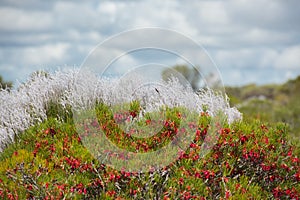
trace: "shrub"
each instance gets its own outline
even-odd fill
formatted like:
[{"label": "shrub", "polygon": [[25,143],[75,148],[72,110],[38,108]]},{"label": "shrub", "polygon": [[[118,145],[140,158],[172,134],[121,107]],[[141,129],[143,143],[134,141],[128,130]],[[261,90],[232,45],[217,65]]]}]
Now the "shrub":
[{"label": "shrub", "polygon": [[[242,122],[236,122],[230,125],[225,124],[217,130],[220,136],[213,149],[206,156],[201,157],[200,151],[204,148],[203,143],[210,128],[211,117],[203,112],[194,122],[196,127],[195,137],[187,149],[179,154],[177,160],[162,168],[152,168],[148,172],[132,171],[119,171],[110,167],[94,157],[90,153],[82,143],[82,138],[78,136],[74,124],[60,121],[55,118],[50,118],[44,122],[27,130],[2,152],[0,159],[0,197],[5,198],[37,198],[41,199],[62,198],[70,199],[74,198],[91,199],[99,198],[114,199],[118,198],[127,199],[197,199],[206,198],[210,199],[223,198],[259,199],[276,198],[296,199],[300,197],[299,180],[300,182],[299,147],[296,143],[291,143],[288,139],[289,128],[282,123],[272,128],[256,120],[250,123]],[[126,137],[120,140],[119,136],[123,134],[118,126],[111,124],[109,138],[117,144],[131,151],[135,148],[144,152],[148,149],[141,149],[136,145],[127,145]],[[171,138],[176,135],[177,119],[185,115],[178,115],[180,109],[172,108],[169,112],[170,123],[174,122],[174,127],[171,128],[166,124],[159,134],[163,134],[168,129],[171,134],[159,137]],[[98,104],[97,111],[99,121],[107,122],[113,118],[106,104]],[[149,150],[158,146],[150,146],[155,137],[144,139],[134,137],[130,140],[137,144],[141,141],[147,142]],[[139,106],[132,106],[133,112]],[[134,102],[130,105],[139,105]]]},{"label": "shrub", "polygon": [[217,94],[210,90],[203,91],[197,95],[189,88],[184,87],[179,83],[177,79],[172,79],[167,82],[163,82],[159,88],[160,94],[156,92],[155,87],[151,86],[145,87],[142,91],[135,88],[143,83],[143,79],[139,79],[134,75],[125,80],[98,78],[90,72],[75,70],[68,70],[66,71],[58,71],[53,74],[42,72],[38,72],[33,74],[26,83],[22,84],[18,89],[9,91],[5,90],[0,90],[0,120],[0,151],[4,148],[6,143],[14,141],[15,137],[30,127],[47,119],[47,115],[51,116],[59,114],[62,119],[66,115],[71,115],[70,109],[76,111],[94,107],[96,102],[102,102],[108,105],[115,105],[135,100],[139,100],[143,109],[141,112],[146,112],[156,110],[163,106],[173,107],[182,106],[200,113],[203,105],[208,105],[208,111],[212,116],[221,110],[226,114],[230,122],[241,118],[241,114],[234,108],[230,108],[228,100],[222,96]]},{"label": "shrub", "polygon": [[[217,199],[273,199],[300,199],[300,153],[299,142],[289,139],[290,128],[285,124],[269,125],[257,120],[237,121],[242,115],[234,108],[230,108],[227,99],[209,90],[204,90],[196,94],[189,89],[181,86],[175,79],[168,82],[162,88],[158,88],[160,95],[151,86],[146,90],[136,91],[132,99],[133,86],[140,80],[124,80],[129,84],[122,84],[116,80],[96,80],[89,74],[79,74],[71,70],[72,73],[38,74],[16,91],[2,91],[0,96],[5,103],[0,105],[1,111],[1,141],[6,144],[0,155],[0,197],[4,199]],[[97,141],[99,134],[90,130],[90,126],[97,130],[102,130],[106,137],[117,146],[132,153],[148,153],[169,145],[180,146],[177,137],[190,135],[189,130],[194,130],[192,137],[185,148],[180,148],[173,160],[167,165],[156,167],[150,165],[148,170],[125,170],[120,166],[113,166],[105,160],[123,160],[125,164],[129,159],[128,155],[109,152],[97,156],[93,150],[97,151],[106,144],[89,142],[85,144],[86,140]],[[132,134],[138,126],[142,133],[150,133],[150,126],[162,122],[162,126],[156,134],[149,137],[138,137]],[[85,117],[95,114],[94,118],[82,120],[77,112],[85,112]],[[165,156],[157,157],[158,161],[165,161],[171,152],[166,152]],[[159,119],[162,109],[165,115]],[[13,110],[10,102],[16,103]],[[7,138],[11,138],[11,142],[7,144]],[[126,85],[126,88],[115,86]]]}]

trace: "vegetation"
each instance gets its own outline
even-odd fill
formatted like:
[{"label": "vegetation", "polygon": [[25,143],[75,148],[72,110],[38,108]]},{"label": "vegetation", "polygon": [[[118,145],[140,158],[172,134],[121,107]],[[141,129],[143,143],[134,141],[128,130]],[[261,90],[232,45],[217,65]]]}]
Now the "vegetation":
[{"label": "vegetation", "polygon": [[[189,148],[179,154],[177,159],[166,167],[146,172],[132,171],[134,172],[119,171],[104,164],[93,156],[82,143],[82,138],[77,135],[75,125],[68,120],[68,116],[64,117],[68,122],[51,117],[41,124],[30,128],[18,137],[15,142],[7,147],[2,153],[0,159],[0,197],[7,199],[72,199],[76,198],[85,199],[117,199],[199,199],[231,198],[235,199],[300,198],[300,162],[299,158],[300,152],[299,145],[288,140],[289,128],[282,123],[274,127],[267,126],[258,121],[250,123],[242,122],[237,122],[230,125],[226,124],[218,130],[220,136],[214,148],[203,159],[199,155],[206,135],[210,128],[211,117],[206,113],[202,113],[195,120],[192,125],[196,127],[195,139],[190,143]],[[110,127],[106,133],[108,137],[118,145],[130,151],[136,151],[146,152],[156,148],[158,143],[163,145],[179,133],[177,121],[185,115],[180,115],[180,109],[170,109],[168,120],[157,136],[145,139],[141,139],[129,136],[120,130],[115,121],[111,121],[113,116],[106,112],[105,105],[99,104],[96,109],[101,127]],[[132,115],[139,110],[130,110]],[[55,113],[55,110],[47,113]]]},{"label": "vegetation", "polygon": [[11,89],[13,84],[11,83],[13,82],[8,81],[10,82],[4,81],[4,80],[2,76],[0,74],[0,89],[7,89],[5,88]]},{"label": "vegetation", "polygon": [[233,106],[237,106],[242,113],[245,119],[251,119],[253,118],[273,124],[278,122],[282,122],[286,123],[290,126],[291,130],[291,134],[299,139],[300,135],[300,76],[294,80],[290,80],[285,83],[281,85],[268,85],[258,86],[253,84],[241,87],[227,87],[226,92],[230,98],[231,102],[230,102]]},{"label": "vegetation", "polygon": [[183,85],[188,84],[192,87],[194,91],[198,90],[200,86],[199,85],[201,78],[200,72],[195,68],[191,68],[186,65],[176,65],[172,67],[165,69],[162,73],[162,78],[167,81],[171,76],[178,77],[178,78]]},{"label": "vegetation", "polygon": [[[14,140],[6,145],[0,155],[0,198],[5,199],[275,199],[300,199],[300,145],[298,140],[292,140],[289,135],[293,131],[286,123],[269,123],[263,118],[246,111],[246,105],[242,105],[245,112],[244,120],[240,121],[233,117],[231,122],[214,120],[219,116],[211,109],[212,105],[202,104],[203,110],[191,109],[176,102],[177,106],[160,105],[165,111],[164,118],[157,118],[158,110],[145,110],[142,102],[136,100],[111,104],[104,98],[96,101],[95,109],[86,109],[97,114],[93,118],[76,123],[76,118],[70,104],[74,99],[68,101],[69,104],[62,104],[61,95],[50,92],[50,96],[55,96],[59,99],[48,98],[37,86],[43,86],[43,82],[38,81],[36,86],[32,79],[30,87],[41,94],[43,101],[34,96],[45,109],[45,116],[40,124],[33,120],[34,124],[15,134]],[[192,137],[186,148],[180,149],[172,162],[162,167],[151,167],[147,170],[129,170],[114,167],[109,162],[117,159],[129,163],[131,154],[140,153],[149,153],[168,145],[178,146],[177,138],[189,134],[188,130],[194,130]],[[107,152],[106,157],[102,156],[98,157],[91,149],[99,150],[105,144],[88,142],[86,141],[98,141],[102,133],[118,147],[126,150],[129,154],[118,154]],[[122,126],[134,123],[138,125],[142,133],[147,133],[157,124],[161,127],[157,133],[148,137],[139,137],[132,133],[136,133],[136,126],[126,126],[130,130],[123,131]],[[56,84],[54,89],[50,87],[55,78],[50,76],[48,83],[48,90],[64,93],[68,93],[58,87],[69,85],[63,84]],[[225,118],[230,118],[236,114],[230,107],[220,106],[218,110],[222,113],[230,113]],[[231,88],[230,95],[238,90],[234,103],[240,103],[241,93],[246,91]],[[288,92],[293,92],[291,85],[286,85],[288,102],[293,102]],[[210,150],[206,143],[215,139],[214,145]],[[166,159],[167,155],[150,161],[154,162]],[[221,101],[213,97],[214,104],[219,105]],[[191,96],[185,99],[181,93],[177,95],[186,102]],[[277,86],[276,91],[283,91],[284,86]],[[287,83],[294,85],[298,80]],[[35,109],[34,104],[27,108]],[[9,120],[14,119],[12,114]],[[208,149],[207,154],[202,153]],[[245,99],[250,98],[245,94]],[[37,118],[35,113],[30,113]],[[270,94],[278,94],[274,91]],[[190,122],[182,126],[186,121]],[[61,78],[66,76],[57,76]]]}]

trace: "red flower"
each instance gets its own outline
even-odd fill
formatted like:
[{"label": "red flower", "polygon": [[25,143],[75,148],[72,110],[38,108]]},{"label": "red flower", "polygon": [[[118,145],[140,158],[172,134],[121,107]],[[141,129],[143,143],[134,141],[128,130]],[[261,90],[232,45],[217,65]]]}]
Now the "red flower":
[{"label": "red flower", "polygon": [[263,163],[262,162],[261,166],[264,171],[267,171],[271,170],[271,167],[266,165]]},{"label": "red flower", "polygon": [[14,194],[8,193],[7,195],[8,199],[13,200],[15,199],[13,195]]},{"label": "red flower", "polygon": [[273,195],[276,199],[277,198],[281,196],[281,188],[277,187],[273,189]]},{"label": "red flower", "polygon": [[200,130],[196,130],[196,136],[200,137],[201,135],[201,131]]},{"label": "red flower", "polygon": [[130,177],[131,173],[129,172],[125,172],[124,175],[126,177]]},{"label": "red flower", "polygon": [[212,171],[207,170],[203,170],[203,174],[205,178],[205,179],[209,179],[210,177],[214,177],[215,175],[216,174]]},{"label": "red flower", "polygon": [[33,190],[33,188],[31,184],[27,186],[27,189],[31,191]]},{"label": "red flower", "polygon": [[54,145],[55,144],[51,144],[50,146],[50,150],[52,153],[55,152],[56,149]]},{"label": "red flower", "polygon": [[41,144],[38,142],[36,142],[35,147],[35,148],[39,149],[37,148],[40,148]]},{"label": "red flower", "polygon": [[225,165],[227,169],[230,169],[230,164],[226,161]]},{"label": "red flower", "polygon": [[261,124],[261,129],[265,131],[269,131],[268,130],[267,126],[263,124],[262,126]]},{"label": "red flower", "polygon": [[269,179],[272,183],[275,179],[276,178],[272,175],[271,176],[270,174]]},{"label": "red flower", "polygon": [[113,190],[109,190],[111,191],[107,191],[106,194],[111,197],[112,197],[117,193]]},{"label": "red flower", "polygon": [[137,194],[137,190],[134,190],[130,188],[130,194],[133,195]]},{"label": "red flower", "polygon": [[228,128],[222,128],[220,132],[222,133],[220,134],[228,134],[232,131]]},{"label": "red flower", "polygon": [[191,143],[190,146],[190,148],[196,148],[198,146],[194,143]]},{"label": "red flower", "polygon": [[196,155],[193,157],[193,161],[195,161],[199,159],[201,157],[198,155]]},{"label": "red flower", "polygon": [[109,180],[110,181],[111,181],[115,179],[115,175],[113,174],[111,174]]},{"label": "red flower", "polygon": [[281,167],[287,170],[288,171],[290,171],[290,168],[285,164],[281,164]]},{"label": "red flower", "polygon": [[37,152],[36,148],[33,152],[34,157],[36,157]]},{"label": "red flower", "polygon": [[52,137],[56,134],[56,131],[52,128],[50,128],[49,131]]},{"label": "red flower", "polygon": [[166,194],[163,199],[164,200],[170,200],[170,199]]},{"label": "red flower", "polygon": [[56,185],[57,189],[62,190],[66,189],[65,188],[65,184],[61,184],[61,185],[58,184]]},{"label": "red flower", "polygon": [[196,172],[195,175],[196,178],[201,178],[200,173],[198,172]]},{"label": "red flower", "polygon": [[292,158],[291,159],[293,163],[298,163],[299,161],[300,160],[296,157],[294,157]]},{"label": "red flower", "polygon": [[241,143],[243,144],[249,139],[245,136],[241,136],[240,139]]},{"label": "red flower", "polygon": [[291,148],[288,152],[287,156],[288,154],[288,156],[292,156],[292,150]]},{"label": "red flower", "polygon": [[297,181],[300,181],[300,172],[299,172],[294,175]]},{"label": "red flower", "polygon": [[266,144],[269,144],[269,139],[270,138],[266,137],[265,136],[264,141]]},{"label": "red flower", "polygon": [[137,115],[137,112],[135,111],[131,111],[130,114],[134,119]]},{"label": "red flower", "polygon": [[225,193],[225,198],[228,199],[229,199],[229,198],[231,195],[230,191],[228,190],[226,190]]},{"label": "red flower", "polygon": [[180,119],[182,116],[180,112],[178,112],[177,115],[178,118]]},{"label": "red flower", "polygon": [[178,182],[179,185],[183,185],[184,181],[183,177],[182,179],[181,177]]},{"label": "red flower", "polygon": [[80,160],[76,159],[72,157],[70,158],[65,158],[66,162],[70,165],[72,170],[77,169],[81,166],[79,165],[81,165]]},{"label": "red flower", "polygon": [[227,177],[223,177],[225,183],[227,183],[229,179]]}]

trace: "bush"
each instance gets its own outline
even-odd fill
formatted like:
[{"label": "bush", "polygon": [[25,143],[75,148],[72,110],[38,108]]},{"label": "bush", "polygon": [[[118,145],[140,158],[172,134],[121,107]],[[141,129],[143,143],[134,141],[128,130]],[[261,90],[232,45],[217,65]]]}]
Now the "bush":
[{"label": "bush", "polygon": [[[12,198],[60,199],[64,198],[69,199],[77,198],[86,199],[179,199],[214,199],[218,198],[229,199],[265,199],[269,198],[296,199],[300,197],[300,163],[299,158],[300,154],[299,143],[291,142],[288,138],[289,130],[286,125],[268,126],[259,121],[245,122],[236,122],[230,125],[226,124],[218,128],[219,139],[208,155],[201,157],[202,145],[210,128],[212,118],[206,112],[194,119],[196,130],[195,137],[187,150],[178,154],[178,158],[164,168],[154,168],[148,172],[116,170],[93,157],[82,143],[82,138],[78,135],[74,124],[60,121],[55,118],[50,118],[44,122],[28,129],[14,143],[10,145],[0,154],[0,197],[7,199]],[[155,136],[147,139],[132,137],[130,141],[137,145],[128,145],[124,133],[118,127],[108,106],[104,104],[99,104],[96,109],[100,127],[105,122],[109,126],[110,133],[109,138],[115,143],[128,150],[132,151],[136,150],[146,152],[159,146],[154,145]],[[178,133],[178,119],[185,116],[181,108],[173,108],[168,111],[168,120],[158,138],[165,139],[157,144],[165,145]],[[131,111],[128,115],[132,121],[135,112],[139,109],[138,103],[132,102]],[[141,117],[141,123],[147,126]],[[120,139],[120,135],[125,137]]]}]

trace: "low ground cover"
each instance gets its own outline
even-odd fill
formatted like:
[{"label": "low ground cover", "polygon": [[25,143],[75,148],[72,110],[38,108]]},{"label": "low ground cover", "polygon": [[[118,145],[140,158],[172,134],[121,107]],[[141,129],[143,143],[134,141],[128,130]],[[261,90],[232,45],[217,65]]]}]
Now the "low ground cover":
[{"label": "low ground cover", "polygon": [[[230,124],[225,124],[217,130],[219,135],[218,139],[212,150],[202,158],[200,153],[206,136],[210,129],[212,117],[204,112],[198,114],[191,126],[195,127],[195,136],[185,151],[179,153],[177,159],[163,168],[152,168],[147,172],[119,170],[113,168],[96,159],[84,145],[77,132],[73,121],[66,116],[64,121],[56,118],[53,110],[46,121],[30,128],[16,138],[15,142],[7,146],[0,156],[0,197],[6,199],[75,199],[104,199],[213,199],[217,198],[230,199],[264,199],[268,198],[295,199],[300,198],[300,154],[299,143],[290,141],[288,136],[290,129],[285,125],[269,126],[259,121],[245,122],[237,122]],[[107,126],[106,133],[110,140],[129,151],[144,152],[151,151],[173,141],[173,138],[183,130],[178,130],[180,119],[185,117],[182,110],[178,108],[173,108],[168,111],[168,116],[160,133],[149,138],[140,138],[127,135],[120,129],[113,115],[107,111],[105,105],[98,105],[96,111],[100,127]],[[134,118],[136,109],[128,113],[124,112],[119,112],[118,119]],[[140,123],[146,127],[150,119],[144,118]],[[124,154],[122,159],[127,159]],[[108,155],[112,157],[117,155]]]}]

